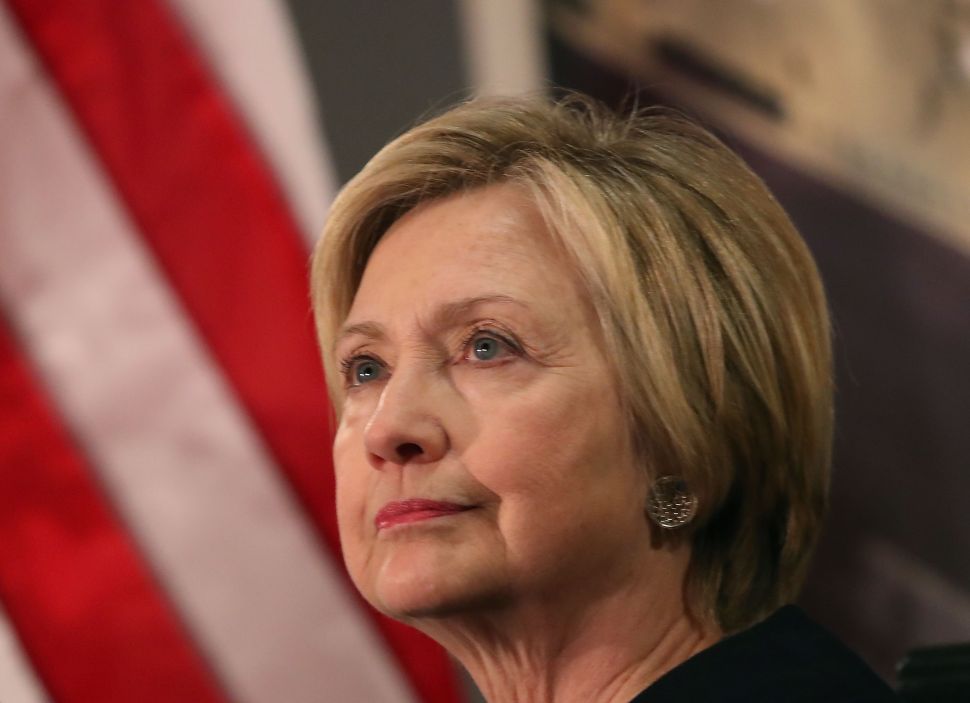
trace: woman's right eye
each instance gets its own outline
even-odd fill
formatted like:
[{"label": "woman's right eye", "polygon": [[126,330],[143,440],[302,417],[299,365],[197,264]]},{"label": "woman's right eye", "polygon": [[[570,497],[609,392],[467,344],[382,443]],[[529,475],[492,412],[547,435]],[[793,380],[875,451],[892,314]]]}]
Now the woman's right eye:
[{"label": "woman's right eye", "polygon": [[348,385],[354,387],[360,386],[378,379],[383,375],[384,369],[381,363],[370,357],[358,357],[348,360],[345,364],[345,375]]}]

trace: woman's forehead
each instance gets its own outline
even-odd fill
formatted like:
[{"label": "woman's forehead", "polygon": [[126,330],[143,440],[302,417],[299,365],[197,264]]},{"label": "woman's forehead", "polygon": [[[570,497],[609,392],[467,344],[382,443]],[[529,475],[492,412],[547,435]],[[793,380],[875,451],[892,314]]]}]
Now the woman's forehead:
[{"label": "woman's forehead", "polygon": [[418,305],[434,306],[459,300],[503,296],[536,308],[552,303],[556,308],[578,296],[574,271],[550,235],[537,208],[516,189],[506,186],[493,186],[427,204],[403,217],[389,229],[370,257],[348,318],[366,311]]},{"label": "woman's forehead", "polygon": [[429,248],[440,258],[460,258],[463,253],[473,253],[485,259],[492,258],[501,261],[530,254],[540,257],[554,255],[556,249],[537,206],[522,188],[505,183],[472,190],[423,203],[397,220],[380,240],[370,258],[378,256],[383,250],[392,249],[395,254],[413,254]]}]

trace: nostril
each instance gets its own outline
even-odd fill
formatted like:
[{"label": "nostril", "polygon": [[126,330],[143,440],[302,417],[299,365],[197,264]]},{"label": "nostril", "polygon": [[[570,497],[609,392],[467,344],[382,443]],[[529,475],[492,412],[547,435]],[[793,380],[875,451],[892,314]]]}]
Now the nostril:
[{"label": "nostril", "polygon": [[416,443],[409,442],[407,443],[403,443],[398,446],[396,450],[403,463],[423,453],[423,449]]}]

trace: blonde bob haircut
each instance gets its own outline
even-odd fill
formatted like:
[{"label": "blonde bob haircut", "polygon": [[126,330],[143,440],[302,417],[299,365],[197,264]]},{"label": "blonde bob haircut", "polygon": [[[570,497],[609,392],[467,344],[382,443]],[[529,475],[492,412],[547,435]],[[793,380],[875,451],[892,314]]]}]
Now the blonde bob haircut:
[{"label": "blonde bob haircut", "polygon": [[312,299],[332,399],[339,415],[343,385],[333,357],[334,337],[347,316],[369,257],[381,237],[398,218],[419,204],[496,183],[514,183],[532,198],[551,232],[575,266],[597,313],[638,456],[650,479],[670,475],[682,477],[699,500],[694,522],[673,532],[655,528],[656,543],[686,538],[692,547],[684,594],[691,612],[731,632],[752,624],[798,595],[826,504],[832,428],[832,395],[829,326],[823,290],[811,255],[787,216],[758,177],[713,135],[684,119],[650,110],[622,118],[588,99],[572,96],[556,101],[536,97],[469,101],[417,126],[385,146],[338,195],[312,262]]}]

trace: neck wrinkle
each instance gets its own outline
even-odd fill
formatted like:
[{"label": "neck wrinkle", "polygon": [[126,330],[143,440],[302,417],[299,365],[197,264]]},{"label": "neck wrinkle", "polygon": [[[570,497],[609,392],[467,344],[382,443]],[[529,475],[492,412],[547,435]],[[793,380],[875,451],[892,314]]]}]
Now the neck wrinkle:
[{"label": "neck wrinkle", "polygon": [[[457,658],[468,671],[489,703],[627,703],[668,671],[719,640],[723,634],[714,626],[703,626],[688,616],[683,600],[679,577],[669,584],[635,582],[605,597],[591,599],[581,607],[549,607],[541,602],[530,607],[507,608],[507,612],[455,617],[419,625]],[[675,577],[680,569],[671,568]]]}]

